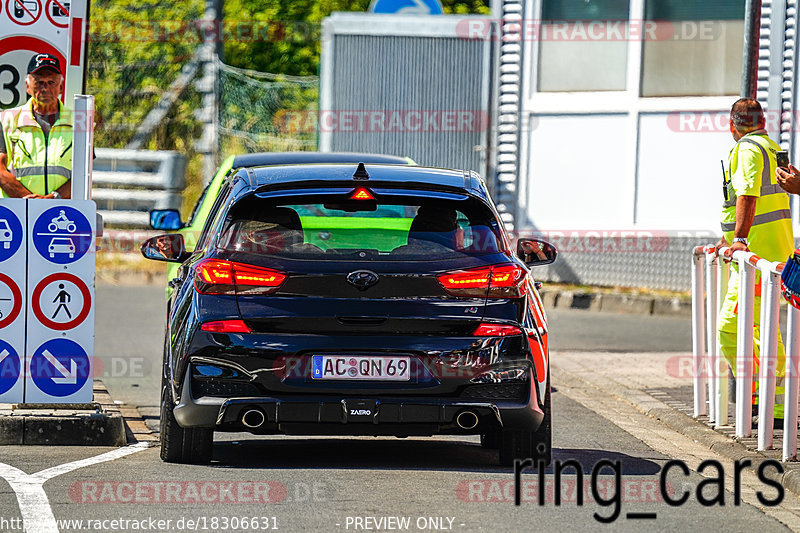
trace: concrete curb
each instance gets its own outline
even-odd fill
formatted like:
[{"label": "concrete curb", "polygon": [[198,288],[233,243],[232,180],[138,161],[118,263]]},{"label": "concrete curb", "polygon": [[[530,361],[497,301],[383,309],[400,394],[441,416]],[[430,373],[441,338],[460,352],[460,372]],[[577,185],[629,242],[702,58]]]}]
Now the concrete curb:
[{"label": "concrete curb", "polygon": [[[753,470],[757,469],[762,462],[771,459],[780,461],[780,449],[761,452],[748,448],[745,444],[723,434],[682,412],[667,405],[643,391],[620,389],[618,382],[605,388],[594,380],[590,382],[571,371],[561,368],[558,370],[567,374],[574,380],[582,383],[586,386],[598,389],[606,394],[617,398],[628,403],[641,412],[657,420],[669,428],[707,447],[720,456],[733,461],[751,460]],[[800,497],[800,463],[782,463],[784,473],[779,473],[773,468],[765,469],[764,476],[779,483],[784,487]]]},{"label": "concrete curb", "polygon": [[101,380],[94,380],[94,400],[91,404],[69,405],[48,405],[0,404],[0,445],[71,445],[94,446],[123,446],[127,443],[124,419]]},{"label": "concrete curb", "polygon": [[106,270],[98,270],[96,273],[96,283],[108,285],[156,285],[163,284],[166,288],[166,275],[162,272],[141,272],[135,271],[113,270],[108,269]]},{"label": "concrete curb", "polygon": [[[639,409],[660,421],[672,429],[705,445],[719,455],[734,461],[750,460],[755,470],[763,462],[767,460],[780,460],[780,450],[777,456],[773,450],[767,454],[749,449],[745,445],[718,432],[706,425],[683,413],[668,407],[664,408],[653,408],[645,410],[639,406],[635,405]],[[779,483],[788,490],[800,497],[800,463],[781,463],[784,469],[784,473],[779,473],[774,469],[765,470],[764,476]]]}]

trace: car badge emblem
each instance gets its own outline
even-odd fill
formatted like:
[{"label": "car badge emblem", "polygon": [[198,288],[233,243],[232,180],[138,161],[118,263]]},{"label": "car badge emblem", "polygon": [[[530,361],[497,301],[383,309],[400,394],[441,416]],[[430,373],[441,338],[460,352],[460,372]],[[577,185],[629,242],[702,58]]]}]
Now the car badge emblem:
[{"label": "car badge emblem", "polygon": [[347,282],[362,291],[377,284],[380,278],[378,274],[372,271],[366,270],[358,270],[348,274],[346,278]]}]

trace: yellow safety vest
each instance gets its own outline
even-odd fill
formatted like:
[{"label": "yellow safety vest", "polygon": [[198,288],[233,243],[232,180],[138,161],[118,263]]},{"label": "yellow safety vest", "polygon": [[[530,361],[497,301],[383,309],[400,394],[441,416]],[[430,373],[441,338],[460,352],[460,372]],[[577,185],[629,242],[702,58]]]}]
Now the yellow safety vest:
[{"label": "yellow safety vest", "polygon": [[[46,142],[43,130],[33,116],[32,99],[22,106],[0,112],[0,121],[2,125],[8,159],[8,167],[24,187],[36,194],[45,195],[56,190],[71,179],[73,130],[71,114],[59,101],[59,118],[52,126]],[[0,188],[0,198],[8,197]]]},{"label": "yellow safety vest", "polygon": [[722,229],[725,238],[730,244],[733,240],[736,218],[736,206],[737,196],[757,196],[755,215],[748,237],[749,249],[758,256],[771,261],[784,261],[794,251],[794,245],[789,198],[787,193],[778,185],[775,177],[776,161],[776,153],[781,148],[767,136],[763,129],[750,133],[741,138],[730,152],[728,169],[725,178],[727,198],[723,205],[721,221]]}]

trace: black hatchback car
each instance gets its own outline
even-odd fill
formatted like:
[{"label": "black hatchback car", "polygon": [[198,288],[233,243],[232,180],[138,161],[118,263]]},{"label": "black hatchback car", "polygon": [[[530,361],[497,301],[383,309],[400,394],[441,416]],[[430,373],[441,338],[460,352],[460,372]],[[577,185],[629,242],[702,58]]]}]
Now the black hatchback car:
[{"label": "black hatchback car", "polygon": [[546,316],[528,267],[555,261],[556,250],[544,241],[520,239],[514,252],[482,180],[473,172],[381,164],[337,165],[325,164],[244,168],[229,177],[223,185],[194,252],[186,253],[180,233],[152,237],[141,246],[146,258],[181,263],[168,309],[161,406],[161,459],[170,462],[204,463],[211,460],[214,430],[260,434],[397,436],[449,434],[480,435],[483,446],[497,448],[502,465],[527,457],[549,464],[551,455],[551,406]]}]

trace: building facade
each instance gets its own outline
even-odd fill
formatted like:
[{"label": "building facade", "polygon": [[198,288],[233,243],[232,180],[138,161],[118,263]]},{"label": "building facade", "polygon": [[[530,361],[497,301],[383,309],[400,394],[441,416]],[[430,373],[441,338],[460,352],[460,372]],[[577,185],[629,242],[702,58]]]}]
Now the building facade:
[{"label": "building facade", "polygon": [[[544,273],[545,279],[578,283],[689,290],[689,251],[694,245],[716,241],[719,235],[719,208],[722,201],[722,162],[734,144],[728,126],[728,110],[740,93],[744,30],[745,0],[581,0],[505,0],[492,6],[500,28],[498,94],[500,101],[496,135],[497,159],[495,190],[517,232],[538,234],[561,246],[561,259]],[[795,135],[797,1],[762,2],[758,96],[767,111],[769,134],[800,161]]]}]

